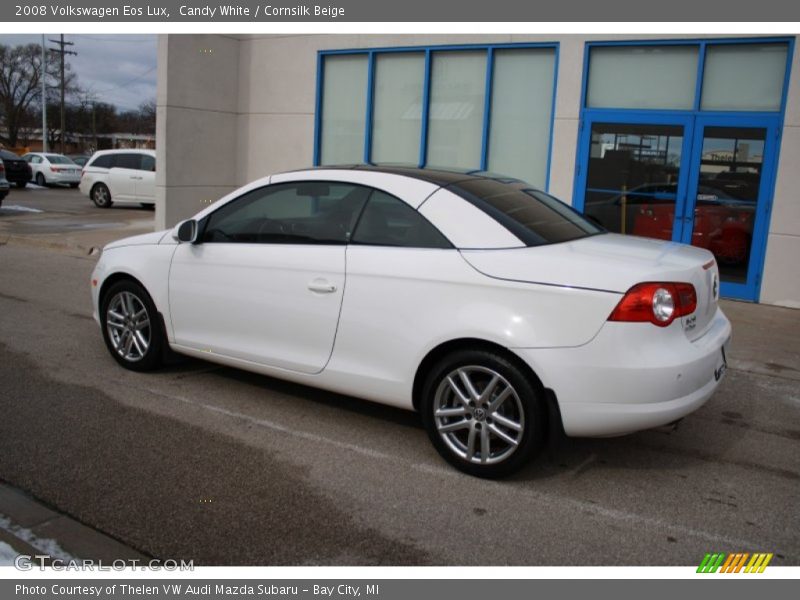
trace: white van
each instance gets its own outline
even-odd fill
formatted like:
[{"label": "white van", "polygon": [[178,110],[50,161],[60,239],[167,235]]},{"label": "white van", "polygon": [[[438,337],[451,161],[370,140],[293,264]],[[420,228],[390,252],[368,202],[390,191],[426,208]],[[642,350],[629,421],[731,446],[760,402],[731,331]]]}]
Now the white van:
[{"label": "white van", "polygon": [[154,150],[138,149],[120,149],[118,150],[107,150],[95,152],[82,171],[79,187],[82,193],[89,196],[98,207],[107,208],[115,202],[138,202],[144,206],[155,205],[155,183],[156,155]]}]

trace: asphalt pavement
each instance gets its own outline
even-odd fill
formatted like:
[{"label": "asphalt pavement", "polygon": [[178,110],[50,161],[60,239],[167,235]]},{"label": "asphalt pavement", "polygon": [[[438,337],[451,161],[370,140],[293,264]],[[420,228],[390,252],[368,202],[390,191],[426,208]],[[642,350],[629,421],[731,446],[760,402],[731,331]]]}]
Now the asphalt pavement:
[{"label": "asphalt pavement", "polygon": [[[0,246],[0,480],[25,491],[54,509],[150,557],[195,560],[196,564],[479,565],[696,565],[708,551],[774,551],[773,565],[800,565],[800,327],[799,311],[724,302],[735,324],[731,366],[718,393],[701,409],[674,428],[664,428],[615,439],[591,440],[555,439],[531,465],[511,479],[492,482],[468,477],[447,466],[433,450],[415,414],[194,360],[181,361],[152,374],[136,374],[120,368],[108,354],[91,315],[88,280],[95,261],[80,244],[55,248],[36,240],[59,232],[30,233],[8,222],[20,216],[1,213],[0,224],[8,242]],[[104,235],[121,237],[134,222],[148,219],[147,211],[127,209],[133,217],[95,217],[89,204],[84,219],[122,219],[122,227],[110,226]],[[58,205],[36,215],[59,220]]]}]

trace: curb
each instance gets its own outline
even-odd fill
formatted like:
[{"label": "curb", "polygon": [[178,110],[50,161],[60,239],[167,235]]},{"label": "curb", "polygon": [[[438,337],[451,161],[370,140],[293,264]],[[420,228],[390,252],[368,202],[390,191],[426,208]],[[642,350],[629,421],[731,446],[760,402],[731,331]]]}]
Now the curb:
[{"label": "curb", "polygon": [[36,555],[47,555],[51,559],[42,561],[47,564],[54,558],[65,562],[90,560],[110,564],[117,560],[147,562],[150,558],[117,540],[37,501],[22,491],[0,482],[0,542],[7,544],[17,553],[30,556],[32,561]]}]

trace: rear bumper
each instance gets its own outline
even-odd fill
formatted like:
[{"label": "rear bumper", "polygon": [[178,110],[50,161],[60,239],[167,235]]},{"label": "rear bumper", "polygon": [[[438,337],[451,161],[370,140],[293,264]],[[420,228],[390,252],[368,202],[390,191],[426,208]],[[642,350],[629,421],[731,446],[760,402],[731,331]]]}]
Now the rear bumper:
[{"label": "rear bumper", "polygon": [[75,184],[79,183],[81,178],[80,173],[74,174],[70,174],[50,172],[45,174],[45,177],[48,183]]},{"label": "rear bumper", "polygon": [[731,326],[724,314],[718,309],[707,330],[698,340],[689,341],[679,321],[660,331],[648,323],[606,323],[598,335],[586,345],[576,348],[540,349],[519,349],[515,350],[534,370],[547,388],[552,389],[557,398],[566,435],[592,437],[621,435],[670,423],[698,409],[711,397],[721,381],[725,369],[723,348],[730,340]]}]

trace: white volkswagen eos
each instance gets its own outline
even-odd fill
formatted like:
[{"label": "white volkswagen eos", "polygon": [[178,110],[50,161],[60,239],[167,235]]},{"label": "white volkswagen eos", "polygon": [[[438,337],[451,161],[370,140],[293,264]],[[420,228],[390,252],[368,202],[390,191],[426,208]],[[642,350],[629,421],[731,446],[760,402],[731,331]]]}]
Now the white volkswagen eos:
[{"label": "white volkswagen eos", "polygon": [[496,478],[520,468],[535,452],[550,429],[562,427],[569,436],[615,436],[670,423],[697,409],[714,393],[725,370],[730,324],[718,306],[719,274],[712,253],[680,244],[608,234],[562,203],[518,180],[458,172],[359,166],[289,172],[261,179],[233,192],[173,229],[124,239],[106,246],[91,278],[95,315],[111,355],[126,368],[145,371],[158,366],[167,347],[183,354],[420,412],[434,447],[454,466],[473,475]]}]

